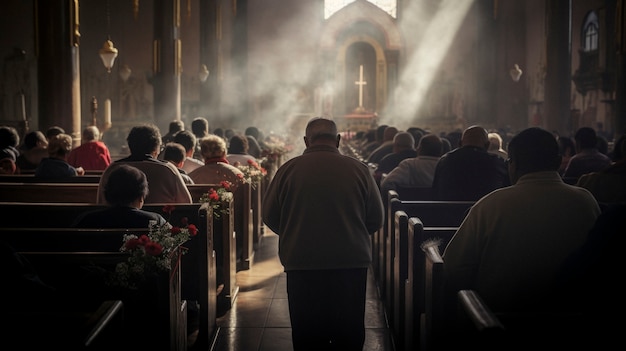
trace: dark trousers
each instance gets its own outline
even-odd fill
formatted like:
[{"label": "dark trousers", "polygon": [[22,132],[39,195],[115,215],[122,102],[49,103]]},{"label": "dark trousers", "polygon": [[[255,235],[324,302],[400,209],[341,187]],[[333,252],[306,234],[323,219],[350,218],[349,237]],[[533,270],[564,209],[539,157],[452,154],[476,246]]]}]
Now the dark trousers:
[{"label": "dark trousers", "polygon": [[287,289],[294,351],[311,350],[324,350],[361,351],[363,347],[365,338],[365,329],[364,322],[367,280],[367,268],[357,268],[355,269],[325,270],[303,270],[287,271]]}]

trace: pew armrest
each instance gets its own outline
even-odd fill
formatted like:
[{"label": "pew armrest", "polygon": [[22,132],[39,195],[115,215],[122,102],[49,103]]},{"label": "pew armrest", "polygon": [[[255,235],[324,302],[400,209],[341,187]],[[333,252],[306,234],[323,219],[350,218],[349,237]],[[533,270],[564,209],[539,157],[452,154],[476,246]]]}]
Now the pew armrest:
[{"label": "pew armrest", "polygon": [[478,294],[472,290],[460,290],[457,295],[459,303],[463,310],[472,322],[477,331],[481,332],[495,330],[503,330],[504,328],[498,317],[494,314]]},{"label": "pew armrest", "polygon": [[113,323],[119,322],[119,318],[115,318],[123,315],[123,302],[119,299],[114,301],[106,301],[101,304],[98,310],[92,317],[92,320],[95,324],[88,333],[84,341],[84,346],[88,347],[98,340],[98,339]]}]

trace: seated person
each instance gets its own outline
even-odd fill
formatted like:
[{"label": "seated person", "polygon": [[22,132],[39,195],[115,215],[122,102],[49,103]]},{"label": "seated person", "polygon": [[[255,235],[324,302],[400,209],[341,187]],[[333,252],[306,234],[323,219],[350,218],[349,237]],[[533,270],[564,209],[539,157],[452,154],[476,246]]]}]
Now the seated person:
[{"label": "seated person", "polygon": [[599,171],[583,174],[578,180],[576,185],[587,189],[593,194],[597,201],[604,203],[611,203],[626,202],[626,134],[623,134],[615,145],[615,155],[620,155],[621,159],[616,160],[609,166]]},{"label": "seated person", "polygon": [[412,135],[407,132],[397,132],[393,139],[393,148],[392,152],[382,157],[374,173],[375,180],[379,186],[383,174],[387,174],[397,167],[402,160],[409,158],[413,158],[417,156],[417,152],[414,147],[415,141]]},{"label": "seated person", "polygon": [[29,172],[33,172],[39,164],[43,158],[49,157],[47,149],[48,145],[48,141],[45,135],[40,131],[31,131],[24,136],[23,144],[20,150],[20,153],[16,160],[17,173]]},{"label": "seated person", "polygon": [[174,142],[180,144],[185,148],[186,152],[186,157],[183,164],[182,168],[187,174],[192,171],[201,166],[205,164],[202,161],[193,157],[194,152],[196,148],[197,142],[196,136],[190,131],[184,130],[177,133],[174,137]]},{"label": "seated person", "polygon": [[185,157],[186,152],[184,147],[178,143],[172,142],[168,142],[165,146],[162,152],[163,156],[163,160],[167,161],[171,163],[176,166],[186,184],[194,184],[193,180],[189,176],[182,168],[185,161]]},{"label": "seated person", "polygon": [[86,228],[148,228],[153,220],[158,225],[163,225],[167,222],[160,214],[147,211],[141,209],[144,204],[144,200],[147,196],[149,191],[148,183],[146,175],[138,169],[128,164],[122,164],[117,167],[109,174],[108,181],[104,187],[103,194],[106,200],[108,208],[88,212],[77,218],[71,227]]},{"label": "seated person", "polygon": [[58,134],[51,137],[49,141],[48,150],[49,157],[41,160],[41,161],[35,170],[35,177],[53,179],[72,177],[79,175],[84,175],[84,169],[81,167],[76,168],[72,166],[67,162],[67,158],[72,149],[72,139],[70,135],[64,134]]},{"label": "seated person", "polygon": [[18,148],[20,140],[20,136],[15,128],[8,126],[0,126],[0,159],[10,158],[14,164],[20,154],[20,152]]},{"label": "seated person", "polygon": [[178,169],[172,164],[166,161],[157,159],[158,154],[161,146],[161,136],[158,127],[152,124],[144,124],[144,125],[133,127],[129,133],[127,140],[131,155],[125,158],[113,162],[103,173],[100,180],[98,191],[97,203],[105,203],[104,192],[109,175],[114,169],[122,164],[129,164],[139,169],[145,173],[151,188],[149,195],[144,199],[146,203],[192,203],[192,197]]},{"label": "seated person", "polygon": [[600,152],[597,147],[597,136],[595,130],[589,127],[581,127],[576,132],[574,137],[576,148],[576,154],[571,157],[567,166],[563,174],[563,178],[567,178],[573,183],[584,174],[599,171],[611,165],[611,159],[606,155]]},{"label": "seated person", "polygon": [[554,287],[554,281],[566,259],[583,245],[601,210],[591,193],[583,188],[565,184],[558,173],[561,157],[558,152],[558,144],[552,133],[536,126],[522,131],[513,137],[508,146],[509,161],[508,166],[512,185],[494,191],[481,198],[470,210],[444,251],[445,303],[446,314],[449,322],[457,316],[456,293],[462,289],[475,289],[494,312],[521,312],[538,311],[544,306],[556,311],[558,301],[549,298]]},{"label": "seated person", "polygon": [[229,181],[231,184],[231,190],[234,194],[237,189],[244,181],[243,172],[236,167],[230,164],[226,157],[226,144],[223,138],[215,135],[210,135],[200,140],[201,153],[205,164],[188,174],[196,184],[218,184],[222,181]]},{"label": "seated person", "polygon": [[443,144],[440,137],[435,134],[427,134],[420,139],[417,149],[417,157],[405,159],[384,178],[381,183],[381,191],[386,199],[389,190],[397,190],[398,187],[418,187],[431,188],[437,163],[443,151]]},{"label": "seated person", "polygon": [[248,161],[252,161],[256,162],[256,160],[253,156],[248,153],[249,146],[247,137],[243,135],[237,134],[232,136],[229,140],[228,151],[226,158],[231,165],[237,166],[241,165],[246,166],[248,165]]},{"label": "seated person", "polygon": [[107,168],[111,162],[111,157],[108,147],[100,139],[100,130],[95,126],[88,126],[83,130],[82,135],[81,145],[72,150],[68,158],[68,162],[75,167],[82,167],[86,170],[103,170]]},{"label": "seated person", "polygon": [[487,131],[482,126],[474,125],[465,129],[461,136],[460,146],[441,156],[436,166],[432,185],[438,200],[449,201],[475,201],[492,191],[510,185],[508,171],[505,162],[502,158],[487,151],[490,144]]}]

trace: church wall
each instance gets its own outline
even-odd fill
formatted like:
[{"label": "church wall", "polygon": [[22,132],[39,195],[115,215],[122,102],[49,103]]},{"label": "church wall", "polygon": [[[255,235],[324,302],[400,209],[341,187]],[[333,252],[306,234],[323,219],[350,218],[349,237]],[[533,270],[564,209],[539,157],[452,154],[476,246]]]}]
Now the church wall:
[{"label": "church wall", "polygon": [[289,130],[291,124],[296,123],[297,116],[314,114],[315,88],[321,78],[320,61],[318,44],[323,18],[323,1],[316,0],[283,1],[279,0],[248,1],[248,91],[250,110],[249,123],[263,127],[267,132]]}]

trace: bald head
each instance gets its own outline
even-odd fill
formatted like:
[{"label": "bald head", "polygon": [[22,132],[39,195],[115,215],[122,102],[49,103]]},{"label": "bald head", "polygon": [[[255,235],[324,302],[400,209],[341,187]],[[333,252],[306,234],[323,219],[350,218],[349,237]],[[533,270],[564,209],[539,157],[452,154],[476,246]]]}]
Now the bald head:
[{"label": "bald head", "polygon": [[481,148],[488,149],[490,143],[487,130],[479,126],[476,125],[468,127],[462,134],[461,141],[461,146],[473,146]]},{"label": "bald head", "polygon": [[410,133],[406,132],[397,132],[393,138],[393,142],[395,147],[399,149],[410,149],[414,148],[415,142],[413,137]]},{"label": "bald head", "polygon": [[322,144],[338,146],[339,136],[335,122],[329,119],[321,117],[315,117],[309,121],[306,127],[305,136],[304,138],[306,146]]}]

